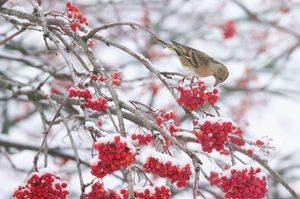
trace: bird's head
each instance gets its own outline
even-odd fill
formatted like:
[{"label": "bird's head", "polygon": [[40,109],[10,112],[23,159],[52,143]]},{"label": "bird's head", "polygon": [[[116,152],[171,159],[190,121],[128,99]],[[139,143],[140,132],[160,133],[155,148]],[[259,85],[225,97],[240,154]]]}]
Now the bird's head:
[{"label": "bird's head", "polygon": [[210,67],[213,73],[213,77],[215,78],[215,82],[214,86],[216,86],[220,83],[224,82],[227,78],[229,74],[229,72],[225,65],[222,64],[222,63],[215,61],[211,64],[211,66]]}]

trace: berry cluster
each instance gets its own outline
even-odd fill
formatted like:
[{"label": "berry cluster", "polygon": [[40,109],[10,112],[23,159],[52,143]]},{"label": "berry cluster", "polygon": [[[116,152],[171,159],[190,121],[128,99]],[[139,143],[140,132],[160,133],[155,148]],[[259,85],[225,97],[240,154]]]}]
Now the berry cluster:
[{"label": "berry cluster", "polygon": [[229,138],[230,142],[233,144],[240,146],[244,146],[245,144],[245,140],[243,138],[243,132],[241,128],[239,127],[236,128],[236,129],[231,132],[231,136]]},{"label": "berry cluster", "polygon": [[[111,75],[112,84],[116,86],[120,86],[121,82],[120,79],[120,73],[116,71],[112,74]],[[92,81],[95,81],[100,80],[98,81],[103,82],[108,80],[110,79],[106,76],[102,76],[98,77],[97,75],[93,74],[92,74],[90,78],[91,78]]]},{"label": "berry cluster", "polygon": [[221,28],[223,31],[223,35],[224,39],[229,39],[235,36],[236,34],[236,32],[235,21],[231,20],[228,20]]},{"label": "berry cluster", "polygon": [[225,198],[244,198],[259,199],[265,197],[268,190],[267,185],[267,179],[266,175],[261,172],[261,169],[246,165],[235,165],[228,170],[224,172],[221,178],[220,186],[224,194]]},{"label": "berry cluster", "polygon": [[[201,124],[194,122],[194,125],[200,125],[200,127],[194,126],[193,134],[194,133],[196,137],[196,142],[201,143],[202,147],[202,150],[205,152],[211,153],[213,149],[220,151],[224,148],[224,144],[227,140],[228,134],[232,133],[232,131],[236,128],[232,121],[230,119],[220,118],[207,118],[203,120]],[[202,130],[197,130],[200,128]]]},{"label": "berry cluster", "polygon": [[165,111],[160,110],[158,113],[155,113],[156,121],[157,125],[158,125],[162,128],[166,127],[166,130],[170,130],[169,131],[172,136],[175,136],[179,129],[178,128],[175,124],[174,120],[176,116],[174,112],[172,111],[167,112]]},{"label": "berry cluster", "polygon": [[72,87],[72,88],[69,89],[69,97],[72,98],[76,97],[80,97],[84,99],[86,101],[90,100],[92,97],[92,96],[89,89],[85,88],[87,89],[76,89]]},{"label": "berry cluster", "polygon": [[89,108],[93,110],[99,111],[106,110],[107,108],[107,100],[104,98],[100,96],[98,99],[92,99],[86,102],[88,103],[85,104],[86,108]]},{"label": "berry cluster", "polygon": [[97,142],[94,142],[94,148],[99,152],[98,156],[94,157],[90,165],[91,169],[91,173],[96,177],[101,178],[118,170],[122,167],[125,168],[134,163],[136,159],[135,147],[128,143],[126,139],[116,134],[112,134],[105,137],[100,138]]},{"label": "berry cluster", "polygon": [[88,23],[86,17],[84,17],[84,15],[80,13],[80,9],[76,6],[71,3],[72,2],[67,2],[66,5],[67,9],[65,13],[70,22],[70,25],[69,25],[72,31],[76,32],[76,31],[81,29],[82,25],[86,25],[87,27]]},{"label": "berry cluster", "polygon": [[[157,187],[148,186],[142,187],[138,186],[134,186],[134,198],[139,199],[170,199],[171,197],[170,191],[169,187],[163,186],[155,186]],[[120,192],[123,196],[124,199],[128,199],[128,190],[126,189],[122,189]]]},{"label": "berry cluster", "polygon": [[144,167],[146,172],[151,173],[156,173],[161,177],[166,177],[170,179],[171,179],[172,183],[178,181],[176,185],[180,188],[186,186],[187,182],[186,181],[190,179],[191,173],[191,168],[189,163],[185,164],[181,163],[183,162],[176,159],[167,155],[156,152],[156,153],[150,155],[147,159],[147,160],[143,166]]},{"label": "berry cluster", "polygon": [[147,133],[145,134],[132,134],[131,138],[133,139],[131,140],[138,140],[138,144],[141,145],[148,145],[148,143],[152,141],[154,138],[153,134]]},{"label": "berry cluster", "polygon": [[85,193],[83,196],[83,199],[121,199],[121,196],[113,190],[109,189],[105,190],[102,185],[101,183],[97,182],[92,185],[91,190],[89,193]]},{"label": "berry cluster", "polygon": [[70,88],[69,91],[69,96],[70,98],[79,97],[83,98],[85,102],[85,107],[97,111],[102,111],[107,109],[107,100],[104,98],[100,96],[100,97],[96,99],[92,99],[92,96],[89,89],[80,89]]},{"label": "berry cluster", "polygon": [[120,86],[121,83],[120,78],[119,72],[116,71],[111,75],[112,79],[112,84],[116,86]]},{"label": "berry cluster", "polygon": [[197,110],[199,107],[204,105],[205,101],[208,101],[213,107],[219,98],[218,91],[216,88],[211,92],[212,91],[207,91],[207,87],[203,81],[197,81],[199,82],[188,84],[190,85],[179,85],[176,87],[179,92],[180,96],[177,100],[178,104],[183,105],[185,105],[186,108],[191,111]]},{"label": "berry cluster", "polygon": [[18,189],[14,191],[13,197],[19,199],[34,198],[39,199],[37,198],[54,199],[65,199],[69,192],[66,188],[67,187],[67,183],[63,181],[61,181],[61,178],[47,169],[41,169],[40,172],[36,172],[32,173],[26,182],[26,184],[18,187]]},{"label": "berry cluster", "polygon": [[91,78],[93,81],[96,81],[97,79],[97,77],[98,79],[100,82],[104,82],[108,80],[110,79],[106,76],[101,76],[98,78],[97,76],[95,75],[94,75],[96,78],[94,78],[92,79],[93,75],[91,77]]},{"label": "berry cluster", "polygon": [[221,180],[219,176],[219,173],[217,172],[211,171],[210,174],[209,178],[210,184],[211,186],[216,185],[218,186],[220,184]]}]

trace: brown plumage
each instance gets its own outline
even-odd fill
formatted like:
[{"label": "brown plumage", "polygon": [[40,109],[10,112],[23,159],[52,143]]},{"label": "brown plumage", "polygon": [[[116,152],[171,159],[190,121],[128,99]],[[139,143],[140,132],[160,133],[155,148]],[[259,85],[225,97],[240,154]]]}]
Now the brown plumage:
[{"label": "brown plumage", "polygon": [[164,46],[168,48],[177,56],[181,63],[186,73],[194,76],[201,77],[205,77],[212,76],[215,78],[215,82],[214,86],[225,81],[227,78],[229,74],[228,69],[221,63],[215,60],[207,54],[187,46],[186,46],[174,41],[171,41],[171,44],[165,42],[161,40],[156,40]]}]

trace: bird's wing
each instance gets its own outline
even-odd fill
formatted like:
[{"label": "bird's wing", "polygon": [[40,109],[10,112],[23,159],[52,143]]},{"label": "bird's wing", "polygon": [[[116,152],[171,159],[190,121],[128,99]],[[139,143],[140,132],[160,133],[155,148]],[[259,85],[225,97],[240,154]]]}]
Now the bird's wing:
[{"label": "bird's wing", "polygon": [[196,68],[198,68],[204,65],[208,66],[207,65],[210,60],[212,60],[212,58],[208,55],[200,51],[187,46],[181,44],[177,42],[172,40],[171,43],[176,47],[172,49],[179,55],[180,55],[184,56],[187,60],[189,60],[192,65]]}]

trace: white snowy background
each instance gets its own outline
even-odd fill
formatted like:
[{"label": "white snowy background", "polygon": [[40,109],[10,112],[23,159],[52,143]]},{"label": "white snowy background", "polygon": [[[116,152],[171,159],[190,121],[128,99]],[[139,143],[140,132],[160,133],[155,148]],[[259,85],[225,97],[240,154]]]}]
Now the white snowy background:
[{"label": "white snowy background", "polygon": [[[204,0],[175,0],[169,1],[159,0],[81,1],[73,1],[87,17],[92,28],[108,23],[121,22],[134,22],[141,23],[146,12],[150,20],[149,29],[165,41],[173,39],[207,53],[226,65],[230,72],[229,78],[218,87],[221,97],[218,103],[221,115],[230,118],[243,128],[245,139],[254,141],[265,136],[272,139],[271,144],[276,148],[267,156],[260,155],[276,170],[284,169],[284,178],[299,194],[300,186],[299,156],[300,126],[298,115],[300,111],[300,49],[292,46],[300,45],[300,1],[292,0],[256,0],[239,2],[259,18],[250,20],[245,11],[235,1],[225,0],[218,1]],[[40,70],[22,66],[22,62],[8,61],[4,57],[17,57],[31,61],[35,64],[48,64],[49,68],[54,67],[58,69],[65,65],[61,57],[48,54],[40,56],[35,53],[46,49],[41,32],[35,31],[28,31],[14,38],[15,45],[19,44],[27,49],[29,55],[25,56],[15,50],[7,49],[4,45],[0,46],[0,78],[4,74],[14,80],[27,84],[36,85],[49,76]],[[125,82],[138,77],[147,77],[151,75],[149,71],[129,55],[113,47],[109,47],[99,41],[95,41],[93,51],[101,62],[115,70],[121,71],[123,80],[127,90],[117,89],[123,101],[134,100],[148,104],[150,95],[143,86],[156,81],[150,79],[140,82]],[[0,140],[4,140],[39,147],[42,139],[42,128],[40,116],[36,113],[16,123],[9,128],[9,132],[4,133],[5,123],[33,110],[32,104],[27,102],[27,98],[23,95],[16,100],[3,100],[11,94],[0,89],[2,119],[0,119],[2,132]],[[168,50],[155,43],[147,33],[142,30],[136,31],[124,26],[103,31],[100,35],[119,43],[147,57],[153,51],[158,54],[151,61],[158,70],[163,71],[182,72],[179,62]],[[15,188],[25,181],[29,174],[28,172],[33,166],[33,158],[37,152],[28,150],[18,151],[13,148],[8,149],[0,145],[0,198],[10,198]],[[68,188],[71,193],[69,198],[78,198],[80,187],[74,162],[70,161],[60,167],[57,163],[60,159],[49,156],[49,167],[62,176],[69,183]],[[170,94],[164,89],[160,89],[151,106],[155,109],[175,109],[182,119],[184,114]],[[91,158],[90,148],[92,142],[87,131],[81,127],[73,132],[80,150],[80,157],[88,162]],[[72,155],[64,127],[56,124],[51,131],[52,135],[48,147],[67,147],[62,150]],[[7,1],[4,6],[10,8],[31,13],[32,9],[28,1],[23,0]],[[64,11],[65,1],[41,1],[45,11]],[[232,38],[224,39],[221,27],[229,20],[234,20],[236,32]],[[0,40],[17,31],[0,16]],[[118,178],[104,177],[106,187],[115,188],[122,183]],[[270,191],[269,195],[276,191],[280,197],[292,198],[289,193],[279,184],[276,189]],[[203,168],[209,171],[217,168],[204,157],[200,157],[204,162]],[[92,178],[87,167],[82,166],[85,182],[89,182]],[[51,78],[42,89],[48,94],[54,83]],[[172,198],[191,197],[190,191],[183,191]],[[238,87],[238,82],[245,79],[250,81],[247,87]],[[47,119],[51,120],[56,112],[52,110],[47,110]],[[191,124],[187,121],[183,121],[181,128],[191,129]],[[211,77],[202,79],[212,88],[213,81]],[[245,158],[247,163],[256,164],[252,160]],[[135,127],[128,127],[128,131],[134,132]],[[143,161],[143,147],[139,158]],[[85,70],[79,66],[75,67],[81,72]],[[108,125],[104,126],[109,131],[113,130]],[[169,80],[175,86],[177,80]],[[60,72],[68,73],[67,67]],[[230,164],[228,157],[217,157],[225,159]],[[38,166],[44,167],[41,159]]]}]

